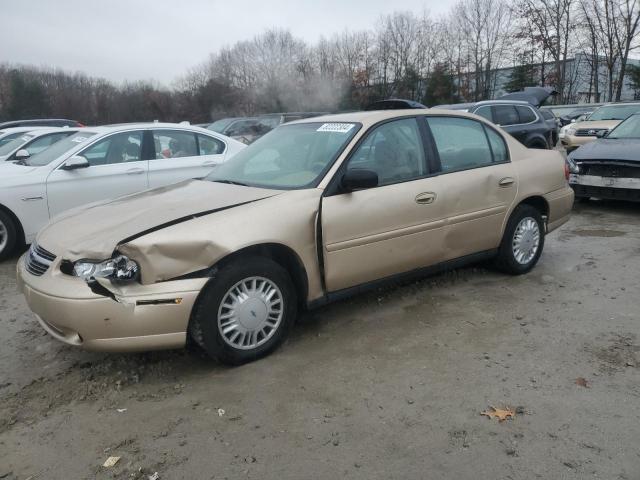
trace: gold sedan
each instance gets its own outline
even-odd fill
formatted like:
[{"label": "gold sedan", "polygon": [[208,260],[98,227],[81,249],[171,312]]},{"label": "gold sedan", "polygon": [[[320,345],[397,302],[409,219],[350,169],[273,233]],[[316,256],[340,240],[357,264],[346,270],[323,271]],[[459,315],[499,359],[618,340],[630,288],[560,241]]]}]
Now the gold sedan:
[{"label": "gold sedan", "polygon": [[228,364],[240,364],[268,354],[284,341],[300,309],[313,308],[381,284],[491,258],[504,273],[524,274],[534,267],[542,253],[545,235],[567,222],[573,201],[564,160],[557,151],[530,150],[482,118],[470,114],[445,111],[396,110],[353,113],[302,120],[278,127],[200,180],[192,180],[72,211],[50,222],[18,264],[18,277],[23,293],[43,328],[60,341],[90,349],[124,351],[183,347],[189,335],[212,356]]}]

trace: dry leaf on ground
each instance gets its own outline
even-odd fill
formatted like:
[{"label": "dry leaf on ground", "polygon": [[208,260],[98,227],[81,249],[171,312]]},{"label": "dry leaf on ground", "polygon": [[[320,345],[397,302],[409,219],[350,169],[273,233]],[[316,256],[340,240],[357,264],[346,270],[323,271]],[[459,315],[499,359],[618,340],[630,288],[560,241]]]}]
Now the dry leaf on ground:
[{"label": "dry leaf on ground", "polygon": [[590,388],[590,383],[586,379],[582,377],[578,377],[575,381],[575,384],[582,387],[586,388]]},{"label": "dry leaf on ground", "polygon": [[490,407],[491,410],[484,411],[479,414],[486,416],[490,418],[498,418],[499,422],[502,422],[509,418],[515,418],[515,411],[507,406],[505,409],[501,409],[491,406]]},{"label": "dry leaf on ground", "polygon": [[116,465],[120,459],[122,457],[116,456],[111,456],[104,462],[103,467],[108,468],[110,468]]}]

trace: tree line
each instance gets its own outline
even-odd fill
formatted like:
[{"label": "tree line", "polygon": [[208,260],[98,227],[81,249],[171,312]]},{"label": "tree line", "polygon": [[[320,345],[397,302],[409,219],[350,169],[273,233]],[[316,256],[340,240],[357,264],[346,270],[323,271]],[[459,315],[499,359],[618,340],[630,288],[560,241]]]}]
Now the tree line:
[{"label": "tree line", "polygon": [[[382,17],[369,30],[355,31],[347,30],[311,44],[293,36],[289,30],[274,29],[218,50],[202,63],[178,78],[170,88],[148,82],[127,82],[119,84],[81,74],[26,66],[0,65],[0,119],[48,116],[73,118],[89,124],[152,120],[206,122],[222,116],[284,111],[328,111],[360,109],[372,101],[390,97],[408,98],[430,105],[487,99],[497,94],[499,69],[513,67],[505,87],[512,92],[531,85],[550,86],[558,92],[556,103],[571,103],[577,99],[577,84],[589,84],[588,101],[620,101],[625,82],[640,91],[640,72],[629,64],[629,58],[637,48],[640,31],[640,0],[459,0],[446,15],[434,16],[427,12],[398,11]],[[570,69],[568,60],[579,54],[588,60],[588,69]]]}]

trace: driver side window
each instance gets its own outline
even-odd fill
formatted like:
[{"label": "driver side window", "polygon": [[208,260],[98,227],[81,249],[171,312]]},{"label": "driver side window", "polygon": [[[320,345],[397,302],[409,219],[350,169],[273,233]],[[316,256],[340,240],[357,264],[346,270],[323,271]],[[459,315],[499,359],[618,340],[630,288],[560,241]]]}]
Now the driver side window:
[{"label": "driver side window", "polygon": [[417,122],[414,118],[407,118],[386,123],[376,128],[370,133],[351,158],[347,167],[348,170],[359,169],[367,169],[377,173],[380,186],[409,181],[425,176],[427,171],[423,145]]},{"label": "driver side window", "polygon": [[112,135],[98,142],[78,154],[85,157],[91,166],[95,166],[137,161],[141,159],[142,132],[125,132]]}]

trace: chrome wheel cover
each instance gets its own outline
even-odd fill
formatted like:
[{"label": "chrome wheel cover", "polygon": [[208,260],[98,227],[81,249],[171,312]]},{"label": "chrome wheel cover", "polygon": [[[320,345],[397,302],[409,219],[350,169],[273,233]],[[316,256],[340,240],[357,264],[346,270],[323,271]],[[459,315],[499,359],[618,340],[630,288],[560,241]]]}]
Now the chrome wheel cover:
[{"label": "chrome wheel cover", "polygon": [[522,265],[526,265],[531,262],[536,255],[538,251],[540,243],[540,229],[536,220],[531,217],[524,217],[519,223],[516,228],[512,241],[512,249],[515,260]]},{"label": "chrome wheel cover", "polygon": [[276,284],[264,277],[250,277],[240,281],[230,288],[223,297],[218,312],[217,319],[218,329],[223,340],[231,347],[242,350],[250,350],[258,347],[268,341],[276,332],[282,321],[284,310],[284,303],[282,293]]},{"label": "chrome wheel cover", "polygon": [[4,251],[7,245],[8,241],[8,231],[6,226],[1,220],[0,222],[0,252]]}]

